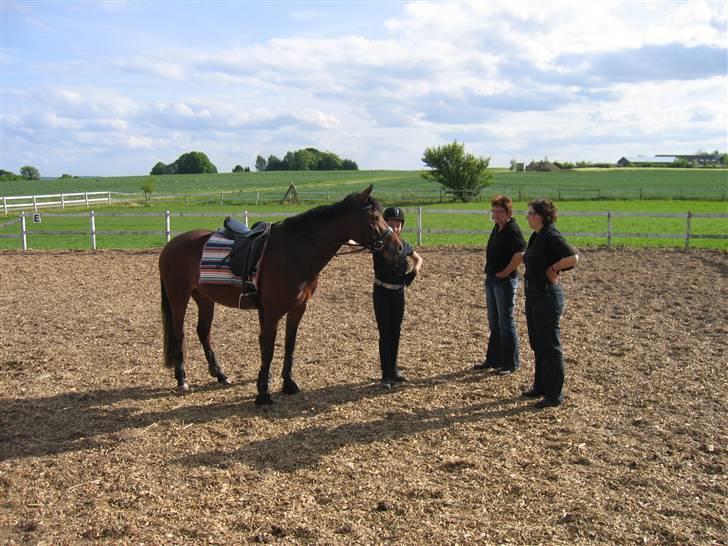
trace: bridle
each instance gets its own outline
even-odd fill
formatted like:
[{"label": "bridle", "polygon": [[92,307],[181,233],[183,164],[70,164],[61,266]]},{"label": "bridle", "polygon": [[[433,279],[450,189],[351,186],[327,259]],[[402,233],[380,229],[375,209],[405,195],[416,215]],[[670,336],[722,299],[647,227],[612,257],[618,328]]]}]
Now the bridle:
[{"label": "bridle", "polygon": [[[356,247],[357,249],[342,253],[338,253],[334,256],[340,256],[355,253],[362,252],[367,250],[373,253],[380,252],[383,248],[385,243],[385,239],[393,234],[394,232],[393,228],[388,225],[386,230],[381,233],[376,239],[371,242],[366,244],[356,243],[351,243],[347,242],[342,244],[351,247]],[[370,204],[361,210],[366,210],[374,206]]]}]

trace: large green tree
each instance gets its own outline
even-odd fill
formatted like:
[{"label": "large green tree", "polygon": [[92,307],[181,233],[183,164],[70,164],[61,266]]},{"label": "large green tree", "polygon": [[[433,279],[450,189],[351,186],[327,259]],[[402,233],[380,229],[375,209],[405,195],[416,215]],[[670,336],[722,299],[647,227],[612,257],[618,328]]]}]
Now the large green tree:
[{"label": "large green tree", "polygon": [[426,149],[421,160],[432,170],[421,175],[425,178],[438,182],[447,189],[447,193],[452,194],[455,198],[466,202],[478,196],[484,187],[490,184],[492,176],[487,170],[490,161],[490,157],[477,157],[472,154],[465,152],[464,144],[454,141],[452,143],[441,146]]},{"label": "large green tree", "polygon": [[218,173],[217,169],[203,152],[193,151],[182,154],[176,161],[168,165],[159,162],[154,166],[150,174],[154,175],[167,174],[188,174],[211,173]]},{"label": "large green tree", "polygon": [[22,166],[20,169],[20,174],[23,179],[30,180],[36,180],[40,179],[40,175],[39,171],[36,167],[32,166]]}]

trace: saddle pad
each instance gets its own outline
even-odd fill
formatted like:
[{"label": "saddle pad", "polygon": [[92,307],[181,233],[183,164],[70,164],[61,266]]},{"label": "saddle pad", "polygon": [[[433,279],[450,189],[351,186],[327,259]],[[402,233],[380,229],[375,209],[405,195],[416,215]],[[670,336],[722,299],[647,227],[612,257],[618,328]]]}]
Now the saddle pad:
[{"label": "saddle pad", "polygon": [[204,245],[200,266],[200,275],[199,284],[230,285],[243,286],[243,279],[233,274],[227,260],[233,245],[234,241],[215,233],[210,238]]}]

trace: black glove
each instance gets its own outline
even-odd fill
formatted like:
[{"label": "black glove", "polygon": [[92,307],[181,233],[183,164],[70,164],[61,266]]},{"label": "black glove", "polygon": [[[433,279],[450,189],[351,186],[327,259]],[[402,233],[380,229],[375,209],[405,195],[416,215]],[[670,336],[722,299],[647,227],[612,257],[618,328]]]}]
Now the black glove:
[{"label": "black glove", "polygon": [[413,270],[405,274],[404,279],[404,284],[405,286],[409,286],[414,280],[417,274],[417,272]]}]

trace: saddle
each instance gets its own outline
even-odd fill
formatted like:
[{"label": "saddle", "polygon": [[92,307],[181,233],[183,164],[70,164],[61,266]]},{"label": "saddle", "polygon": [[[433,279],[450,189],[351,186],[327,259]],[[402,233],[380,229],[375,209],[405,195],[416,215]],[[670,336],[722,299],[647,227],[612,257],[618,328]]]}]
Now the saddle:
[{"label": "saddle", "polygon": [[222,233],[225,237],[234,241],[230,254],[222,262],[228,264],[233,274],[243,279],[243,291],[246,295],[257,292],[257,274],[265,249],[270,231],[271,224],[267,222],[258,222],[249,229],[241,222],[230,217],[226,217]]}]

